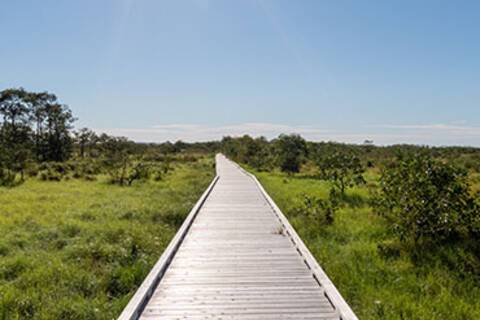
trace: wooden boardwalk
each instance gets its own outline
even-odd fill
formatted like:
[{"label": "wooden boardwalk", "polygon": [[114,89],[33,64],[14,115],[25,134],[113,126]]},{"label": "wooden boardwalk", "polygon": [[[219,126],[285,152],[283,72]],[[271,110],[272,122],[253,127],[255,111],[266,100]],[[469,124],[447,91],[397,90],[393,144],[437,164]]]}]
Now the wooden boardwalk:
[{"label": "wooden boardwalk", "polygon": [[190,214],[177,235],[124,311],[119,319],[123,320],[130,319],[244,319],[332,319],[355,320],[355,316],[283,215],[255,178],[221,155],[217,155],[217,176]]}]

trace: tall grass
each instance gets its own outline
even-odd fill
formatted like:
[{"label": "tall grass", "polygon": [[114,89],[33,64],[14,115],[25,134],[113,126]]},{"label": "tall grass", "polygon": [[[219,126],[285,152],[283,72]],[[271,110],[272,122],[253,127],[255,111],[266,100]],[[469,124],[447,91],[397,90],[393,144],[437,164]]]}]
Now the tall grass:
[{"label": "tall grass", "polygon": [[[372,213],[369,203],[369,195],[368,188],[374,187],[377,175],[372,171],[367,173],[367,186],[348,190],[343,208],[339,210],[332,225],[321,227],[313,227],[301,216],[289,216],[289,220],[350,305],[361,319],[480,319],[480,280],[473,275],[466,273],[452,261],[448,261],[449,251],[456,248],[446,248],[441,254],[433,253],[424,253],[427,258],[420,262],[413,262],[410,256],[401,250],[392,250],[390,246],[384,245],[392,242],[393,236],[388,233],[386,223],[382,218]],[[256,173],[256,175],[285,214],[289,215],[290,209],[298,205],[304,194],[327,199],[330,187],[329,183],[298,175],[289,177],[279,173],[263,173]]]},{"label": "tall grass", "polygon": [[210,160],[179,165],[161,181],[151,181],[135,184],[131,187],[122,187],[109,184],[102,177],[97,181],[72,180],[57,182],[48,182],[31,179],[21,186],[12,189],[0,188],[0,319],[114,319],[121,311],[167,245],[188,212],[209,183],[214,174]]}]

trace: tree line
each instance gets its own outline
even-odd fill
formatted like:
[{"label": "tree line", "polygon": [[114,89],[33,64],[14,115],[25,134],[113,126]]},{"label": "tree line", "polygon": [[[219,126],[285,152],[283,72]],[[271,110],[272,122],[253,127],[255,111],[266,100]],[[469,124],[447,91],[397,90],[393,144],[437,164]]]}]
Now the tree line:
[{"label": "tree line", "polygon": [[[247,136],[235,138],[227,137],[222,140],[223,152],[234,159],[260,171],[281,171],[290,176],[299,175],[303,177],[328,181],[331,187],[328,198],[304,196],[299,205],[291,210],[291,214],[304,216],[312,227],[319,229],[333,223],[339,208],[348,204],[347,190],[355,186],[362,186],[366,184],[365,174],[368,171],[377,177],[367,185],[369,192],[368,203],[376,214],[385,218],[390,232],[396,236],[399,243],[398,247],[409,252],[416,260],[423,256],[425,252],[439,252],[444,255],[453,250],[453,254],[445,259],[452,263],[458,263],[462,269],[480,276],[480,193],[473,188],[474,183],[479,184],[477,177],[480,173],[480,149],[471,147],[436,147],[405,145],[398,145],[383,147],[375,146],[369,141],[362,145],[353,145],[329,142],[308,142],[298,135],[280,135],[281,136],[268,142],[265,138],[254,138]],[[381,245],[384,251],[396,251],[390,247]]]},{"label": "tree line", "polygon": [[18,172],[24,180],[24,172],[29,161],[64,161],[69,158],[72,148],[72,140],[70,131],[75,120],[70,109],[64,104],[60,103],[55,95],[47,92],[35,93],[21,89],[8,89],[0,92],[0,150],[0,165],[4,179],[12,180]]},{"label": "tree line", "polygon": [[0,186],[12,186],[22,183],[27,175],[38,177],[43,180],[60,180],[67,177],[94,179],[97,174],[108,174],[111,182],[121,185],[131,185],[133,181],[150,177],[158,179],[169,170],[172,159],[180,161],[191,161],[196,159],[195,154],[211,153],[219,150],[219,142],[187,143],[180,141],[155,144],[136,143],[124,137],[116,137],[105,134],[98,134],[89,128],[73,129],[76,119],[68,105],[61,103],[55,94],[47,92],[31,92],[21,88],[13,88],[0,91]]},{"label": "tree line", "polygon": [[160,179],[172,169],[171,161],[197,161],[197,154],[210,155],[219,152],[258,171],[282,171],[288,176],[300,175],[304,177],[328,181],[331,185],[328,199],[305,197],[297,211],[322,226],[334,223],[337,210],[348,201],[348,190],[353,187],[366,185],[366,171],[373,173],[379,177],[368,185],[371,195],[368,200],[375,212],[387,220],[392,233],[397,235],[399,241],[414,252],[421,252],[427,248],[456,244],[463,249],[470,268],[480,274],[480,208],[478,192],[473,191],[473,177],[480,175],[480,149],[469,147],[435,147],[408,145],[376,146],[370,141],[357,145],[328,142],[311,142],[295,134],[283,134],[272,140],[261,137],[256,138],[246,135],[239,137],[225,137],[220,141],[189,143],[183,141],[159,143],[136,143],[126,138],[99,134],[87,128],[75,130],[73,125],[76,119],[67,105],[60,102],[56,95],[48,92],[30,92],[21,88],[5,89],[0,92],[0,186],[13,186],[24,181],[26,175],[46,180],[59,180],[71,177],[93,180],[100,174],[108,175],[110,183],[127,186],[139,180]]}]

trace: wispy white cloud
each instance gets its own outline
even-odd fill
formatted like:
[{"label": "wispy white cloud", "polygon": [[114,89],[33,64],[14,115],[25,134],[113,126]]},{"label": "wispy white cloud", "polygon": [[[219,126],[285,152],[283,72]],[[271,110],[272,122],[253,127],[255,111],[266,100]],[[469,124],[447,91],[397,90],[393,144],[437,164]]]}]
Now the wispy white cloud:
[{"label": "wispy white cloud", "polygon": [[455,122],[451,124],[445,124],[441,123],[435,124],[403,124],[397,125],[393,124],[375,125],[369,127],[375,128],[392,129],[414,131],[418,132],[435,133],[445,133],[467,135],[471,135],[480,137],[480,127],[461,125],[466,123],[464,122]]},{"label": "wispy white cloud", "polygon": [[350,143],[362,143],[366,140],[372,140],[379,145],[385,145],[402,143],[436,145],[480,145],[480,127],[465,126],[450,124],[426,124],[422,125],[412,124],[397,125],[389,124],[364,126],[362,130],[335,130],[309,125],[295,125],[251,122],[247,123],[214,126],[198,124],[163,124],[145,128],[99,128],[95,130],[113,135],[124,136],[136,141],[147,142],[158,142],[182,140],[188,142],[218,140],[225,136],[240,136],[247,134],[255,137],[262,136],[271,139],[283,133],[294,133],[299,134],[311,141],[334,141]]},{"label": "wispy white cloud", "polygon": [[294,126],[290,125],[252,122],[253,123],[247,123],[217,126],[212,126],[196,124],[170,124],[156,125],[149,128],[102,128],[96,129],[97,132],[104,132],[115,135],[123,135],[137,141],[153,142],[182,140],[187,141],[204,141],[220,139],[224,136],[241,136],[247,134],[254,136],[264,136],[270,139],[275,137],[282,133],[295,133],[303,135],[318,135],[327,134],[329,130],[308,126]]}]

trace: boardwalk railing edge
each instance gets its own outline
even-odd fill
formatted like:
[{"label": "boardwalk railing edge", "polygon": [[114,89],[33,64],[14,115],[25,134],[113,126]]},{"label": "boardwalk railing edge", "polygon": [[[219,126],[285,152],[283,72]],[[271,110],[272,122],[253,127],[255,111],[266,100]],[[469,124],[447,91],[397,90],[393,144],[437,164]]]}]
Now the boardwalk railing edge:
[{"label": "boardwalk railing edge", "polygon": [[322,268],[321,267],[316,260],[290,223],[284,214],[265,190],[255,175],[252,174],[233,161],[232,161],[238,168],[248,176],[253,179],[259,189],[279,219],[286,233],[290,238],[303,258],[308,267],[312,270],[313,275],[319,284],[323,289],[325,295],[330,301],[338,313],[342,320],[358,320],[358,318],[342,296],[338,290]]},{"label": "boardwalk railing edge", "polygon": [[168,267],[189,230],[197,214],[220,177],[217,174],[194,206],[168,246],[131,299],[120,315],[116,320],[135,320],[139,318],[142,312],[155,290]]}]

